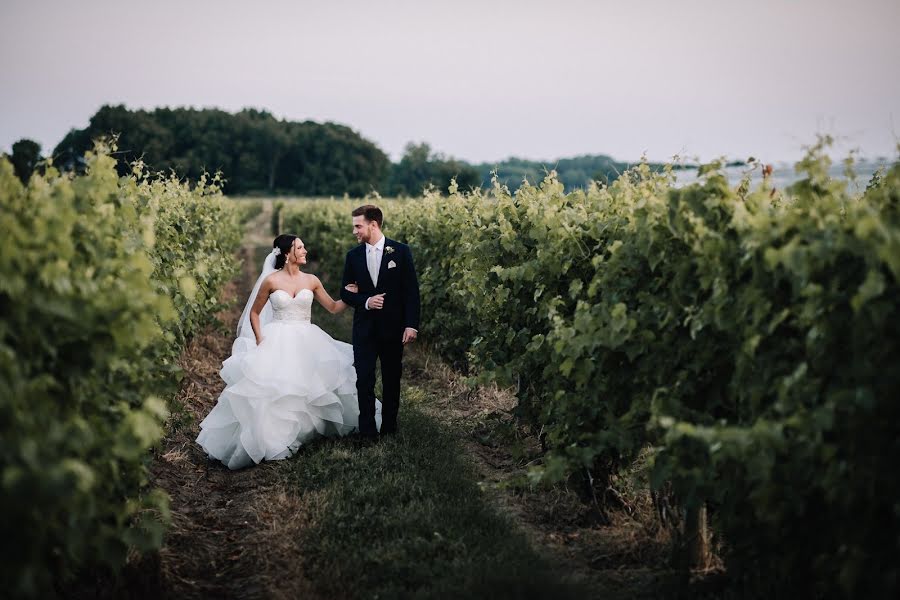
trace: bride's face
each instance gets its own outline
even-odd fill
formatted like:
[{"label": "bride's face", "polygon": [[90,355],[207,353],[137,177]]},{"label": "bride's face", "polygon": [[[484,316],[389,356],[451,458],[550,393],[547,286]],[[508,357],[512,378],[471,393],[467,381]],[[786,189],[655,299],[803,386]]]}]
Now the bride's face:
[{"label": "bride's face", "polygon": [[292,259],[296,264],[303,265],[307,263],[307,251],[304,244],[301,239],[297,238],[294,241],[291,253]]}]

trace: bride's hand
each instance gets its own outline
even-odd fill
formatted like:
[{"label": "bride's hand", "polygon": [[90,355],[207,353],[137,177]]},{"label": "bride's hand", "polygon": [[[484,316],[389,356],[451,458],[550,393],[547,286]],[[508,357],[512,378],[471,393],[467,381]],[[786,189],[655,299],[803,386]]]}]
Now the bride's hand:
[{"label": "bride's hand", "polygon": [[348,291],[352,293],[358,293],[359,289],[357,284],[354,282],[349,284],[344,288]]}]

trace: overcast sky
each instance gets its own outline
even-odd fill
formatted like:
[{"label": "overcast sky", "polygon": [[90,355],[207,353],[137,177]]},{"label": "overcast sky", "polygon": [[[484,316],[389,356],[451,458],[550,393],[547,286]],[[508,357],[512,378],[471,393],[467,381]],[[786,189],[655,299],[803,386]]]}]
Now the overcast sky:
[{"label": "overcast sky", "polygon": [[49,153],[71,127],[83,128],[101,104],[122,103],[133,109],[166,106],[216,107],[231,111],[253,106],[290,120],[334,121],[354,128],[397,160],[408,141],[426,141],[437,151],[473,162],[496,161],[511,156],[545,160],[582,154],[608,154],[620,160],[665,159],[675,154],[701,158],[756,156],[768,161],[794,160],[819,131],[840,137],[843,148],[859,147],[865,156],[895,156],[900,127],[900,0],[615,0],[327,0],[197,0],[132,2],[127,0],[0,0],[0,152],[22,136],[37,140]]}]

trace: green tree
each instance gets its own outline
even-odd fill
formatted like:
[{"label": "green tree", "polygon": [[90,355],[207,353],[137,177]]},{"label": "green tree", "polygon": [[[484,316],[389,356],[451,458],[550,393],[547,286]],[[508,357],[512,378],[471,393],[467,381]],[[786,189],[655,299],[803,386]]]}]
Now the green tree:
[{"label": "green tree", "polygon": [[10,160],[13,165],[16,176],[26,185],[41,158],[41,145],[30,139],[23,138],[16,142],[12,146],[12,153]]},{"label": "green tree", "polygon": [[389,159],[377,146],[348,127],[332,123],[294,122],[279,120],[266,111],[247,109],[235,114],[215,109],[158,108],[152,111],[132,110],[120,105],[102,107],[91,119],[87,129],[70,131],[53,152],[63,170],[82,170],[81,157],[93,138],[113,134],[118,135],[118,170],[123,176],[131,171],[130,162],[140,159],[153,171],[171,171],[194,182],[206,171],[221,171],[226,179],[225,191],[229,193],[265,192],[310,195],[364,195],[373,190],[382,190],[386,184],[390,167]]},{"label": "green tree", "polygon": [[[583,155],[554,161],[536,161],[513,157],[494,163],[483,163],[476,166],[484,183],[490,182],[492,172],[496,171],[501,183],[514,192],[526,181],[531,185],[535,185],[542,181],[550,171],[555,171],[557,179],[570,191],[577,188],[585,189],[591,185],[592,181],[599,181],[604,184],[610,184],[621,174],[635,164],[617,161],[606,155]],[[662,169],[662,165],[650,164],[651,171],[657,172]]]},{"label": "green tree", "polygon": [[423,142],[419,144],[409,142],[406,147],[404,155],[399,163],[393,166],[388,192],[391,195],[418,195],[430,184],[446,193],[451,179],[455,179],[460,189],[468,189],[481,187],[482,183],[481,175],[475,167],[463,161],[446,157],[439,153],[433,153],[429,144]]},{"label": "green tree", "polygon": [[404,154],[399,163],[395,165],[392,171],[389,195],[409,195],[419,193],[428,181],[430,173],[428,162],[431,154],[431,147],[425,142],[418,144],[411,142],[406,145]]}]

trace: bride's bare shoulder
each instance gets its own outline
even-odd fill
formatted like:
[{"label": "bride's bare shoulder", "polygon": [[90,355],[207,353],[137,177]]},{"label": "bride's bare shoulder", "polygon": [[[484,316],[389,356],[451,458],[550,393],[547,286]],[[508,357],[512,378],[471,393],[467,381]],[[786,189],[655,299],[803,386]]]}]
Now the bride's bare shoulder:
[{"label": "bride's bare shoulder", "polygon": [[310,273],[306,273],[308,279],[307,279],[310,289],[314,290],[320,287],[322,287],[320,279],[315,275]]},{"label": "bride's bare shoulder", "polygon": [[261,288],[271,288],[276,286],[278,281],[280,281],[282,275],[281,271],[277,271],[270,274],[263,280]]}]

